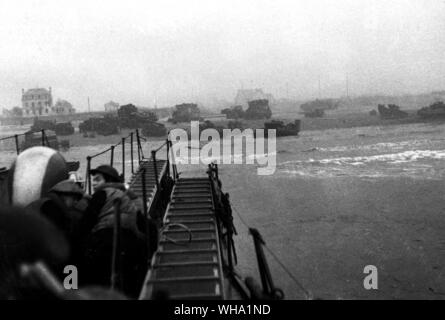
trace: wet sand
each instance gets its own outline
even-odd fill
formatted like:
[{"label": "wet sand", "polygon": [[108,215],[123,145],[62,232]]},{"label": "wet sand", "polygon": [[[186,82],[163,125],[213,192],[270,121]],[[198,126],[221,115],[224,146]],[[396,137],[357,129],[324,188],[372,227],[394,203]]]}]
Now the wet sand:
[{"label": "wet sand", "polygon": [[[445,276],[444,272],[445,250],[445,201],[443,196],[444,182],[424,183],[402,179],[387,179],[379,181],[357,181],[349,178],[332,181],[299,179],[279,180],[270,178],[252,176],[240,178],[245,181],[239,182],[239,174],[222,170],[226,189],[231,192],[233,204],[248,223],[261,231],[270,249],[274,251],[300,281],[315,297],[339,299],[376,298],[445,298]],[[269,255],[270,264],[278,286],[283,288],[290,299],[303,298],[295,285]],[[375,265],[379,271],[379,291],[368,291],[363,288],[363,268],[367,265]],[[238,244],[239,257],[243,260],[248,257],[241,265],[251,272],[250,264],[254,259],[250,242],[244,234]],[[235,216],[239,231],[245,229]],[[256,186],[249,189],[246,185]]]}]

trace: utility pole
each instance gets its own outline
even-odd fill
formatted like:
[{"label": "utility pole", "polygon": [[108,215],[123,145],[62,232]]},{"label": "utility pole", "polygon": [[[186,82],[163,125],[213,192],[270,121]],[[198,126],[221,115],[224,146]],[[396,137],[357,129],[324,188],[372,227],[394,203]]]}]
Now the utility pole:
[{"label": "utility pole", "polygon": [[89,96],[87,100],[88,102],[88,113],[91,113],[90,106],[90,99]]}]

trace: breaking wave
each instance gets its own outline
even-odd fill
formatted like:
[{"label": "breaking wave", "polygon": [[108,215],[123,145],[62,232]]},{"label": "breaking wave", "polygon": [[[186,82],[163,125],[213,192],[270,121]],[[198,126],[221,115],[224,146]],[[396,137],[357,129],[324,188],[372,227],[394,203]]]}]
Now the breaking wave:
[{"label": "breaking wave", "polygon": [[393,150],[399,150],[404,149],[408,147],[423,146],[431,142],[430,140],[414,140],[395,142],[388,142],[380,143],[365,145],[339,146],[330,147],[324,148],[315,148],[319,151],[326,152],[335,152],[356,151],[354,150],[361,151],[375,151],[388,149]]},{"label": "breaking wave", "polygon": [[[339,157],[319,159],[297,160],[279,163],[278,168],[281,172],[287,175],[314,176],[321,177],[357,176],[375,178],[389,176],[401,176],[418,177],[436,179],[441,178],[445,173],[445,156],[445,150],[410,150],[396,153],[383,154],[363,156],[343,157]],[[440,161],[439,166],[437,161]]]}]

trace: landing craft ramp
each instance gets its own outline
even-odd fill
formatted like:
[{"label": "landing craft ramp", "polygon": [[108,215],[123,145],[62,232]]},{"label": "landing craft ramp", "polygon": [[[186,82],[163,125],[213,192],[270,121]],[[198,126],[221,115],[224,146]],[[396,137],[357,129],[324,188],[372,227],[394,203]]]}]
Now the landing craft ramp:
[{"label": "landing craft ramp", "polygon": [[173,188],[171,200],[164,218],[164,228],[160,235],[159,247],[152,259],[151,266],[146,278],[140,299],[150,299],[160,293],[167,295],[171,299],[224,299],[224,281],[218,230],[213,199],[212,187],[209,178],[184,178],[178,180]]}]

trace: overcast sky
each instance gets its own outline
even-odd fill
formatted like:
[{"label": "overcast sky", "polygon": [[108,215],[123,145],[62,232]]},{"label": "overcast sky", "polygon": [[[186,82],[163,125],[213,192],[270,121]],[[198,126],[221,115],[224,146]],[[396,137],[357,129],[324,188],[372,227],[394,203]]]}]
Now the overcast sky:
[{"label": "overcast sky", "polygon": [[305,99],[319,96],[319,78],[323,97],[339,97],[345,94],[346,78],[349,78],[350,93],[356,95],[381,93],[390,94],[413,93],[445,89],[445,0],[338,0],[248,1],[244,0],[198,1],[163,1],[131,0],[121,1],[39,0],[34,1],[0,0],[0,108],[20,105],[21,88],[52,87],[54,97],[69,100],[78,109],[86,109],[89,95],[93,109],[103,108],[105,102],[113,100],[123,104],[131,102],[138,105],[152,106],[156,97],[158,106],[167,106],[188,101],[233,100],[238,88],[260,88],[277,96]]}]

